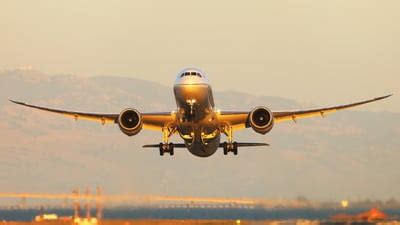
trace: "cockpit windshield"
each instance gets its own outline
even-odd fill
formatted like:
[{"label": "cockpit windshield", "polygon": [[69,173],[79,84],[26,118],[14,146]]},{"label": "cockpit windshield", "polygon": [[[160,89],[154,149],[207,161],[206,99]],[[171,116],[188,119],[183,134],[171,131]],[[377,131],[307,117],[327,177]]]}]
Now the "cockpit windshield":
[{"label": "cockpit windshield", "polygon": [[202,78],[202,75],[198,72],[185,72],[181,74],[180,77],[181,78],[185,76],[196,76]]}]

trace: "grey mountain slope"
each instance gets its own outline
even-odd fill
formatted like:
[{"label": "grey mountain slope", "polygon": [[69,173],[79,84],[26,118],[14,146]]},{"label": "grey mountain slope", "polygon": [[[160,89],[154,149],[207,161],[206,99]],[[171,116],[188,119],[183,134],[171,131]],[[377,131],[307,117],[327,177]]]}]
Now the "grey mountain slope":
[{"label": "grey mountain slope", "polygon": [[[301,194],[314,199],[339,199],[345,197],[360,197],[389,198],[400,194],[396,187],[400,184],[400,169],[398,165],[400,158],[400,113],[349,111],[335,114],[323,119],[318,118],[291,123],[279,124],[269,135],[261,136],[249,130],[236,133],[236,139],[243,141],[261,141],[270,143],[271,147],[240,151],[237,157],[224,157],[221,152],[208,159],[199,159],[184,150],[178,151],[174,157],[159,157],[157,151],[143,150],[140,145],[160,142],[161,134],[145,130],[140,135],[130,138],[123,135],[116,126],[102,126],[96,123],[77,121],[16,106],[6,100],[10,98],[51,107],[100,112],[118,112],[127,107],[134,107],[142,111],[172,111],[175,106],[171,87],[174,77],[171,78],[171,86],[131,78],[105,76],[84,78],[68,75],[50,76],[37,71],[14,70],[2,72],[0,76],[0,184],[3,191],[34,191],[67,192],[76,186],[80,187],[102,185],[108,193],[130,192],[152,194],[252,197],[290,198]],[[217,106],[222,109],[248,109],[261,104],[276,109],[290,109],[304,107],[295,101],[277,97],[259,96],[234,92],[219,92],[214,89]],[[380,103],[374,103],[378,108]]]}]

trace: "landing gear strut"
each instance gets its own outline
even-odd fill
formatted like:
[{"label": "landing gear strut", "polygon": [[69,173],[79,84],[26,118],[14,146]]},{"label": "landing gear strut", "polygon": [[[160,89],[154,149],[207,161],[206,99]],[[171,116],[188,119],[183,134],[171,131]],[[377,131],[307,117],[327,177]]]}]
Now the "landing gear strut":
[{"label": "landing gear strut", "polygon": [[230,152],[233,152],[234,155],[237,155],[238,153],[238,146],[237,142],[233,142],[233,130],[231,126],[226,126],[224,130],[224,132],[227,136],[227,142],[224,142],[223,145],[223,151],[224,155],[226,155]]}]

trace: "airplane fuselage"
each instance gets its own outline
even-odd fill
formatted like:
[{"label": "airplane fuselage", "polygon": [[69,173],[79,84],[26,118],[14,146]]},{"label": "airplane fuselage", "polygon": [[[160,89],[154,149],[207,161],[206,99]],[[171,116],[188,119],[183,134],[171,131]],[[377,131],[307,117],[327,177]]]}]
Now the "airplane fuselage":
[{"label": "airplane fuselage", "polygon": [[217,151],[220,141],[219,125],[216,114],[213,96],[212,89],[208,81],[200,71],[193,69],[186,69],[179,74],[174,86],[174,93],[177,106],[176,116],[177,122],[177,131],[184,141],[187,148],[193,154],[200,157],[206,157],[212,155]]}]

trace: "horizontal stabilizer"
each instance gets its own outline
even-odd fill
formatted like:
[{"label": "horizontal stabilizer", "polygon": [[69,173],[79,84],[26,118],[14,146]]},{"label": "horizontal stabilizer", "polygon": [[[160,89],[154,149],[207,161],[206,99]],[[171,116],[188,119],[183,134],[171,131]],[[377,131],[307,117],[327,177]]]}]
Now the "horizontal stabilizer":
[{"label": "horizontal stabilizer", "polygon": [[[253,147],[266,146],[270,146],[269,144],[265,143],[246,143],[238,142],[237,145],[239,147]],[[144,148],[159,148],[160,144],[150,144],[146,145],[141,146]],[[183,143],[173,143],[174,148],[186,148],[186,145]],[[219,148],[223,148],[223,143],[220,143],[219,146]]]},{"label": "horizontal stabilizer", "polygon": [[[248,143],[238,142],[237,145],[239,147],[253,147],[266,146],[270,146],[269,144],[265,143]],[[219,146],[221,148],[223,148],[223,143],[220,143]]]},{"label": "horizontal stabilizer", "polygon": [[[146,148],[159,148],[160,146],[160,144],[150,144],[148,145],[144,145],[141,147]],[[174,148],[186,148],[185,144],[181,143],[173,143]]]}]

